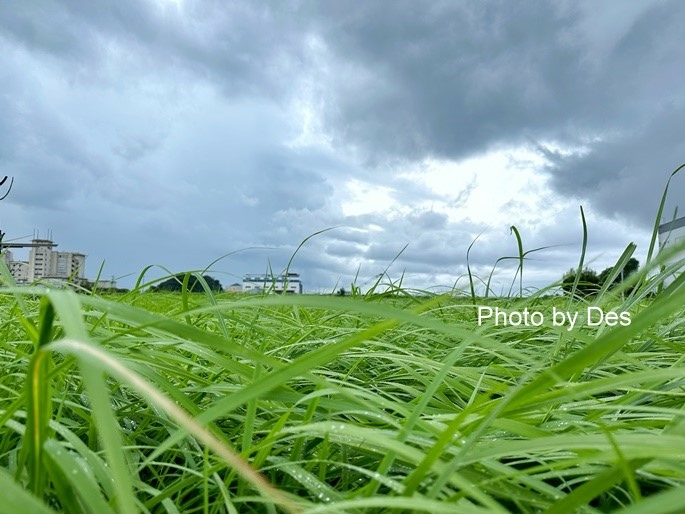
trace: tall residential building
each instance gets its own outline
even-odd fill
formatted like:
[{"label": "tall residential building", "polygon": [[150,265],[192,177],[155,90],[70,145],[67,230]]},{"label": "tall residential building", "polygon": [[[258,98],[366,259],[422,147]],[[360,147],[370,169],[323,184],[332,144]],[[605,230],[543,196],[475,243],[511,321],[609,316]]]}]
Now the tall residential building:
[{"label": "tall residential building", "polygon": [[38,244],[46,244],[46,246],[32,247],[29,254],[29,282],[43,278],[49,275],[52,254],[57,252],[53,252],[49,245],[52,241],[45,239],[33,239],[31,243]]},{"label": "tall residential building", "polygon": [[54,279],[61,280],[73,279],[77,281],[84,278],[86,254],[74,252],[61,252],[51,249],[55,246],[50,239],[33,239],[28,261],[15,261],[12,254],[9,250],[5,250],[5,261],[17,284],[25,284],[44,279]]}]

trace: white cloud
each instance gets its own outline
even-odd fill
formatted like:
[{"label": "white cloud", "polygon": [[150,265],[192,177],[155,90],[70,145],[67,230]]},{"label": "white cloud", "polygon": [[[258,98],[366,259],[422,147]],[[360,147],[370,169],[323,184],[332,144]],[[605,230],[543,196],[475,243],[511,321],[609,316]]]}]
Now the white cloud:
[{"label": "white cloud", "polygon": [[393,197],[393,188],[382,186],[365,182],[358,179],[350,179],[344,185],[345,190],[342,195],[341,202],[341,209],[344,216],[356,216],[364,214],[377,213],[381,213],[389,215],[394,211],[400,209]]},{"label": "white cloud", "polygon": [[429,189],[434,196],[429,202],[432,209],[447,214],[450,221],[454,223],[467,219],[473,222],[494,226],[505,224],[525,224],[534,228],[554,223],[557,214],[573,201],[562,197],[554,192],[543,169],[546,161],[540,154],[529,149],[522,147],[496,150],[458,162],[443,160],[429,160],[422,163],[418,170],[403,172],[401,176]]}]

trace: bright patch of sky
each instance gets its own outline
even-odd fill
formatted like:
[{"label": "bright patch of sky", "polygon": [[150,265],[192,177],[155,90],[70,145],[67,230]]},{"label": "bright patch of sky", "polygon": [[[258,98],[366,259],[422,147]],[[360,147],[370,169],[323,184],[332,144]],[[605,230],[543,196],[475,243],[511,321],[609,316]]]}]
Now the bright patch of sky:
[{"label": "bright patch of sky", "polygon": [[393,198],[393,188],[368,183],[358,179],[351,179],[345,183],[345,192],[342,199],[341,206],[343,215],[348,216],[355,216],[372,213],[380,213],[389,215],[398,209],[397,203]]},{"label": "bright patch of sky", "polygon": [[[428,159],[406,170],[398,169],[395,176],[409,182],[411,187],[428,190],[431,197],[408,204],[398,203],[394,188],[351,178],[345,185],[347,197],[341,200],[343,215],[350,216],[372,213],[381,213],[389,217],[406,214],[414,209],[446,214],[450,223],[457,223],[467,220],[473,223],[486,225],[523,224],[535,229],[555,223],[555,215],[563,211],[569,206],[578,204],[578,199],[565,197],[555,192],[550,185],[550,179],[543,168],[550,163],[539,153],[524,147],[494,150],[481,155],[458,161]],[[577,153],[583,150],[558,149],[566,154]]]},{"label": "bright patch of sky", "polygon": [[[431,160],[424,163],[420,170],[405,172],[402,176],[429,189],[437,198],[431,202],[432,209],[447,214],[451,222],[464,220],[491,225],[506,223],[525,223],[536,226],[552,223],[554,213],[561,211],[571,200],[565,199],[551,189],[548,178],[541,170],[546,163],[539,154],[524,148],[496,150],[458,162]],[[554,211],[550,214],[550,205]]]}]

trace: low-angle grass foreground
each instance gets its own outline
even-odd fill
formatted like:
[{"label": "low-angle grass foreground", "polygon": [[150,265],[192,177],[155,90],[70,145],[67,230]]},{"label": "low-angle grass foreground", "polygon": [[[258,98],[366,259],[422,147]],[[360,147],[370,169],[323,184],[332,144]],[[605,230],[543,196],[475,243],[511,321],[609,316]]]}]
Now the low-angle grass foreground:
[{"label": "low-angle grass foreground", "polygon": [[[474,295],[417,295],[397,287],[349,296],[252,296],[205,293],[151,293],[141,283],[131,293],[107,296],[41,287],[15,287],[6,267],[0,263],[3,283],[1,290],[0,513],[154,513],[344,512],[521,513],[619,512],[652,514],[683,511],[685,503],[685,355],[683,316],[685,273],[665,288],[662,283],[670,268],[655,274],[643,269],[617,290],[605,288],[591,297],[544,295],[552,290],[506,299],[479,298]],[[554,322],[554,311],[579,314],[575,327]],[[506,315],[478,320],[479,307],[501,312]],[[588,308],[607,317],[587,323]],[[633,251],[630,247],[617,264],[616,274]],[[532,315],[527,325],[513,313]]]}]

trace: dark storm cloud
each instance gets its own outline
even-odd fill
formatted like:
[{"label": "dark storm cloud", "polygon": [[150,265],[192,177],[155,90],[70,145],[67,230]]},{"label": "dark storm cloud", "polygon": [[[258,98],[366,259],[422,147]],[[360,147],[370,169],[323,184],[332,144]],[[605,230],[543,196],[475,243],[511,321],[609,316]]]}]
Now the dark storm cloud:
[{"label": "dark storm cloud", "polygon": [[82,79],[92,79],[91,74],[106,67],[110,61],[130,54],[141,61],[139,73],[154,72],[180,67],[220,83],[228,93],[265,92],[272,90],[282,71],[298,61],[297,54],[300,37],[285,17],[274,18],[278,15],[266,6],[244,2],[197,1],[182,2],[182,13],[171,3],[143,1],[98,2],[35,0],[15,4],[3,3],[0,7],[0,26],[3,34],[29,50],[51,55],[70,65],[73,73],[80,73]]},{"label": "dark storm cloud", "polygon": [[595,106],[602,105],[599,98],[589,104],[580,100],[591,97],[595,79],[583,71],[582,47],[573,39],[571,30],[578,15],[572,10],[559,8],[559,4],[537,2],[517,3],[469,2],[395,3],[374,2],[364,4],[364,9],[344,10],[323,3],[321,18],[326,20],[323,31],[332,54],[358,74],[341,76],[334,86],[338,93],[336,108],[340,115],[329,119],[340,135],[378,154],[419,158],[429,155],[460,158],[501,142],[516,143],[527,137],[562,135],[570,130],[570,113],[577,113],[582,121]]},{"label": "dark storm cloud", "polygon": [[[685,105],[664,109],[645,124],[625,128],[624,133],[591,144],[589,152],[581,156],[566,156],[550,153],[551,163],[549,170],[555,189],[568,194],[587,196],[598,208],[609,214],[628,217],[646,227],[653,224],[661,197],[671,172],[685,161]],[[685,176],[676,175],[669,189],[669,195],[664,215],[670,217],[685,194]]]},{"label": "dark storm cloud", "polygon": [[[371,163],[430,157],[462,158],[495,146],[550,139],[574,146],[601,134],[611,143],[614,135],[652,122],[655,132],[670,127],[654,121],[661,109],[682,108],[683,100],[677,71],[685,68],[685,53],[681,52],[680,26],[685,17],[683,2],[636,2],[643,6],[609,43],[597,41],[618,21],[610,19],[612,3],[520,2],[368,2],[351,8],[344,2],[302,2],[285,6],[259,3],[183,2],[179,13],[173,3],[137,2],[51,2],[46,0],[1,7],[0,16],[4,35],[29,49],[54,55],[72,68],[101,69],[120,52],[134,54],[142,63],[138,71],[145,74],[147,61],[157,70],[183,70],[214,82],[224,93],[279,98],[291,96],[300,76],[312,75],[327,92],[321,109],[325,129],[342,144],[356,146]],[[321,39],[331,72],[323,73],[307,44],[313,35]],[[678,150],[657,140],[643,151],[678,161]],[[116,145],[117,152],[132,159],[147,146],[135,140]],[[585,185],[600,174],[612,174],[612,168],[577,172],[577,184]],[[604,19],[607,26],[587,24],[591,18]],[[613,153],[614,160],[621,162],[621,154]],[[557,183],[566,192],[564,179]],[[644,178],[642,168],[634,172]]]},{"label": "dark storm cloud", "polygon": [[[652,211],[642,201],[636,210],[633,196],[657,193],[667,172],[685,160],[680,136],[685,118],[685,95],[681,86],[685,55],[682,51],[682,24],[685,20],[685,4],[676,1],[635,2],[628,9],[625,3],[496,2],[366,3],[363,8],[347,10],[340,3],[316,4],[321,30],[331,54],[348,73],[339,74],[332,85],[336,93],[334,107],[327,114],[328,126],[340,139],[363,148],[370,161],[435,156],[456,159],[497,146],[549,140],[572,147],[601,136],[602,143],[590,144],[590,154],[551,171],[555,186],[563,193],[590,193],[605,212],[629,214],[647,224]],[[596,184],[613,180],[613,190],[630,190],[626,194],[596,193]]]}]

